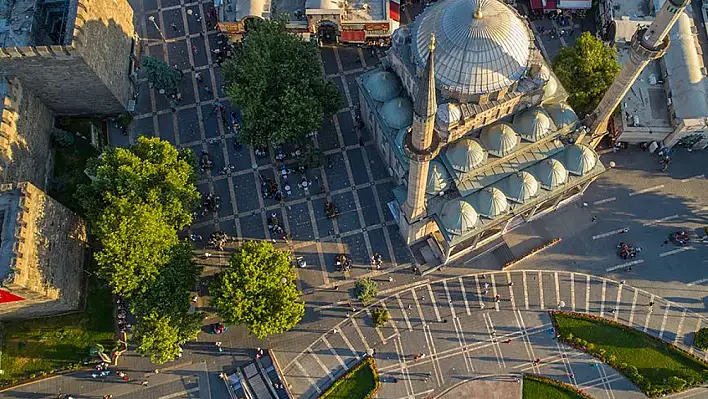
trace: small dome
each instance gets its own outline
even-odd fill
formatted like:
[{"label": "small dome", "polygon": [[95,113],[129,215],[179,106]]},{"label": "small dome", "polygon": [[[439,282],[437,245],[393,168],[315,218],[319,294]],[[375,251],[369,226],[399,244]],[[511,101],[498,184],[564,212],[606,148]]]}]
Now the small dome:
[{"label": "small dome", "polygon": [[542,187],[546,189],[551,190],[565,183],[568,176],[568,172],[561,162],[555,159],[546,159],[535,166],[534,174],[541,184]]},{"label": "small dome", "polygon": [[583,175],[594,168],[597,163],[598,158],[596,153],[588,147],[584,145],[580,145],[576,144],[568,147],[565,151],[565,164],[569,172],[578,175]]},{"label": "small dome", "polygon": [[408,26],[398,27],[393,33],[392,36],[392,45],[395,47],[402,47],[406,42],[410,36],[410,32]]},{"label": "small dome", "polygon": [[470,138],[462,138],[448,147],[445,154],[453,169],[460,172],[468,172],[481,164],[486,160],[487,154],[486,152],[478,142]]},{"label": "small dome", "polygon": [[545,106],[547,112],[555,124],[559,129],[573,124],[578,121],[578,117],[572,108],[568,105],[564,103],[557,103]]},{"label": "small dome", "polygon": [[519,113],[514,116],[513,125],[516,131],[525,139],[534,142],[539,140],[546,136],[549,133],[555,130],[555,125],[545,110],[540,107],[531,107]]},{"label": "small dome", "polygon": [[555,77],[551,76],[547,81],[546,85],[544,87],[544,98],[549,98],[553,97],[558,89],[558,82]]},{"label": "small dome", "polygon": [[400,82],[394,73],[386,71],[378,71],[369,76],[364,85],[368,93],[373,100],[380,102],[386,102],[398,96],[402,89]]},{"label": "small dome", "polygon": [[412,105],[409,99],[402,97],[397,97],[390,100],[381,105],[378,112],[388,127],[398,130],[407,127],[412,123],[413,115]]},{"label": "small dome", "polygon": [[508,210],[508,203],[506,197],[502,191],[492,186],[481,191],[477,195],[477,209],[480,214],[488,218],[495,218]]},{"label": "small dome", "polygon": [[461,199],[457,199],[449,202],[444,205],[440,216],[443,226],[448,233],[456,235],[461,235],[474,228],[478,220],[478,215],[474,208],[467,202]]},{"label": "small dome", "polygon": [[551,74],[549,68],[544,64],[543,64],[540,69],[538,75],[539,78],[545,81],[547,81],[551,78]]},{"label": "small dome", "polygon": [[496,123],[486,128],[485,128],[481,134],[480,138],[485,147],[491,154],[502,157],[512,152],[512,151],[519,143],[520,139],[510,124],[506,123]]},{"label": "small dome", "polygon": [[429,165],[426,193],[432,195],[437,195],[441,192],[445,191],[449,186],[450,176],[443,163],[436,159],[431,161]]},{"label": "small dome", "polygon": [[443,103],[438,106],[437,113],[437,118],[442,124],[447,125],[458,122],[460,121],[462,115],[459,106],[453,103]]},{"label": "small dome", "polygon": [[538,183],[534,177],[529,173],[524,171],[520,171],[508,177],[506,181],[505,191],[508,198],[517,203],[523,203],[535,196],[538,191]]}]

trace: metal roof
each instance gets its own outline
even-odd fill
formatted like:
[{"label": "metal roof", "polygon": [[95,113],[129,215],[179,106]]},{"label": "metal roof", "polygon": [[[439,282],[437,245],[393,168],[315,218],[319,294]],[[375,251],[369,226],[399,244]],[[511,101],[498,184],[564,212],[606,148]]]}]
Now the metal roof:
[{"label": "metal roof", "polygon": [[509,199],[518,203],[523,203],[534,197],[538,193],[539,185],[535,178],[529,172],[521,171],[511,175],[505,180],[505,184],[503,186],[504,192]]},{"label": "metal roof", "polygon": [[505,156],[511,153],[520,142],[520,138],[511,125],[503,122],[497,122],[483,129],[480,138],[486,150],[490,153],[496,156],[501,157]]},{"label": "metal roof", "polygon": [[551,190],[565,183],[568,177],[568,173],[564,165],[556,159],[546,159],[533,167],[531,172],[541,184],[542,187],[548,190]]},{"label": "metal roof", "polygon": [[473,229],[479,220],[477,212],[471,204],[461,199],[454,199],[444,205],[441,212],[440,217],[443,226],[448,233],[455,235],[461,235]]},{"label": "metal roof", "polygon": [[494,92],[511,85],[523,77],[527,69],[533,40],[525,21],[510,7],[497,0],[445,0],[427,8],[413,23],[411,49],[413,58],[418,67],[423,68],[429,52],[429,41],[432,33],[436,36],[435,75],[438,88],[446,88],[464,94],[477,94]]},{"label": "metal roof", "polygon": [[565,153],[565,160],[564,164],[568,172],[578,175],[583,175],[594,168],[598,161],[598,157],[596,153],[587,146],[580,144],[576,144],[566,148]]},{"label": "metal roof", "polygon": [[531,107],[515,115],[513,121],[513,126],[518,133],[525,139],[529,141],[536,142],[555,130],[555,125],[545,110],[540,107]]},{"label": "metal roof", "polygon": [[379,107],[378,112],[388,127],[396,130],[408,127],[412,123],[413,117],[413,110],[411,101],[406,97],[396,97],[386,102]]},{"label": "metal roof", "polygon": [[505,194],[497,188],[493,187],[489,187],[478,192],[476,201],[477,207],[475,208],[481,215],[492,219],[507,211],[509,206]]},{"label": "metal roof", "polygon": [[380,102],[386,102],[398,96],[402,88],[401,84],[397,76],[391,72],[385,71],[378,71],[367,77],[364,86],[373,100]]},{"label": "metal roof", "polygon": [[449,173],[441,161],[437,159],[435,159],[430,162],[429,166],[426,190],[426,193],[432,195],[437,195],[449,188],[451,180]]},{"label": "metal roof", "polygon": [[484,162],[487,157],[487,153],[477,141],[467,137],[463,137],[448,146],[445,152],[446,157],[453,169],[459,172],[468,172]]},{"label": "metal roof", "polygon": [[557,127],[560,129],[578,122],[578,118],[573,109],[566,103],[561,102],[559,103],[551,104],[544,106],[547,112]]}]

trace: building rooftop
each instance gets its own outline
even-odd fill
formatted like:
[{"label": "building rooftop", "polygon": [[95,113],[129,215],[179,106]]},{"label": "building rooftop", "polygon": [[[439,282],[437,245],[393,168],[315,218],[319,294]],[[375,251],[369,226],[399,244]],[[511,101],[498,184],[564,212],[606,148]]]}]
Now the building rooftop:
[{"label": "building rooftop", "polygon": [[648,1],[644,0],[608,0],[607,4],[609,5],[611,17],[615,20],[625,18],[637,20],[648,19],[653,20],[654,14]]},{"label": "building rooftop", "polygon": [[307,15],[324,14],[332,14],[334,10],[341,15],[342,20],[346,22],[367,21],[380,21],[386,19],[386,0],[375,0],[371,1],[367,0],[306,0],[305,5],[305,11]]},{"label": "building rooftop", "polygon": [[74,23],[78,0],[0,0],[0,47],[12,47],[48,45],[62,45],[70,43],[73,38]]}]

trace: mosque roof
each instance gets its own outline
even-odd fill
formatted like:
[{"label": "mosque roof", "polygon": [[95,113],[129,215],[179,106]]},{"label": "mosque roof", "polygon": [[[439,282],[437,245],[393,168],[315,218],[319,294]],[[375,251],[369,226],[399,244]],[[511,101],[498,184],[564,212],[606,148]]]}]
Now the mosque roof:
[{"label": "mosque roof", "polygon": [[440,217],[443,226],[448,233],[455,235],[461,235],[474,228],[478,221],[478,214],[472,205],[462,199],[458,198],[448,202],[442,207],[442,211]]},{"label": "mosque roof", "polygon": [[449,187],[451,180],[449,173],[441,161],[436,159],[431,161],[429,165],[426,193],[430,195],[438,195],[439,193],[444,191]]},{"label": "mosque roof", "polygon": [[373,100],[380,102],[385,102],[397,97],[401,91],[402,87],[399,80],[395,74],[391,72],[381,70],[383,71],[378,71],[367,77],[366,81],[364,82],[364,86]]},{"label": "mosque roof", "polygon": [[435,78],[439,89],[443,87],[462,94],[477,94],[494,92],[510,86],[525,76],[533,46],[533,39],[525,21],[512,8],[497,0],[445,0],[427,8],[416,20],[412,29],[411,51],[415,62],[420,68],[424,67],[428,55],[431,33],[436,36],[435,65]]},{"label": "mosque roof", "polygon": [[447,147],[445,154],[452,168],[459,172],[469,172],[486,160],[487,153],[477,141],[467,137],[465,137],[456,141]]},{"label": "mosque roof", "polygon": [[547,112],[555,124],[559,129],[575,123],[579,120],[574,110],[566,103],[561,102],[559,103],[551,104],[544,106]]},{"label": "mosque roof", "polygon": [[520,143],[520,136],[515,132],[513,127],[509,123],[497,122],[483,129],[480,138],[486,150],[493,155],[501,157],[505,156],[512,152],[515,147]]},{"label": "mosque roof", "polygon": [[575,144],[566,148],[565,153],[565,165],[567,170],[571,173],[578,175],[583,175],[594,168],[598,160],[597,154],[587,146],[580,144]]},{"label": "mosque roof", "polygon": [[477,211],[483,216],[490,218],[494,218],[507,211],[509,205],[506,196],[500,189],[493,187],[488,187],[477,193]]},{"label": "mosque roof", "polygon": [[413,117],[413,107],[411,101],[406,97],[396,97],[382,104],[378,110],[381,117],[388,127],[396,130],[408,127],[412,123]]},{"label": "mosque roof", "polygon": [[511,175],[505,180],[504,191],[507,197],[511,200],[518,203],[524,203],[533,197],[538,193],[539,187],[538,183],[534,177],[529,173],[525,171],[521,171]]},{"label": "mosque roof", "polygon": [[513,126],[518,133],[525,139],[529,141],[536,142],[555,130],[555,125],[546,111],[540,107],[531,107],[515,115],[513,121]]},{"label": "mosque roof", "polygon": [[539,163],[532,168],[532,172],[537,179],[541,184],[542,187],[548,190],[551,190],[565,183],[568,178],[568,172],[563,164],[556,159],[550,158]]}]

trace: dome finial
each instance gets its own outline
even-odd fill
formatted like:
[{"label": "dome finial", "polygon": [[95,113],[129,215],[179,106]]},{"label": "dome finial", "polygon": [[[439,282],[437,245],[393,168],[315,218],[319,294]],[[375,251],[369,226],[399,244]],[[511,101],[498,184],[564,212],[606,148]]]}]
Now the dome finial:
[{"label": "dome finial", "polygon": [[473,15],[475,19],[481,19],[483,18],[483,14],[481,8],[482,8],[482,4],[481,0],[478,0],[477,4],[477,8],[474,14]]},{"label": "dome finial", "polygon": [[431,37],[429,47],[429,51],[434,51],[435,47],[435,41],[436,43],[435,34],[433,33],[431,33]]}]

